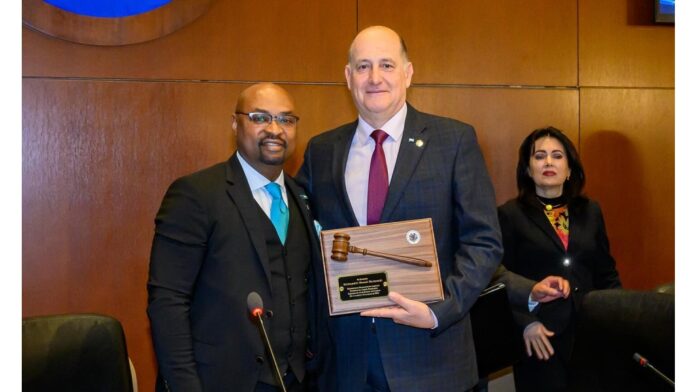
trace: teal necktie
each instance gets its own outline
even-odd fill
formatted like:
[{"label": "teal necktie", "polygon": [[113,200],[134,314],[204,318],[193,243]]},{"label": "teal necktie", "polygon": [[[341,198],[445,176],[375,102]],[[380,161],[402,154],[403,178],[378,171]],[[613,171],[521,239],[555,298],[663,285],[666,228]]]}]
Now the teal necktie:
[{"label": "teal necktie", "polygon": [[284,245],[287,235],[287,231],[289,220],[289,214],[288,209],[282,197],[281,188],[277,183],[271,182],[265,186],[266,189],[272,197],[271,212],[271,220],[281,241]]}]

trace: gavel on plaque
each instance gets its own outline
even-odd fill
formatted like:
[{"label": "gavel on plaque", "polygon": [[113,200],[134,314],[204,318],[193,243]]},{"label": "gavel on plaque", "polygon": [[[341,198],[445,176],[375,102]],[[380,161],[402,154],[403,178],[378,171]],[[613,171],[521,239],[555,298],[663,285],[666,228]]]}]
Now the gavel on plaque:
[{"label": "gavel on plaque", "polygon": [[423,267],[431,267],[432,263],[426,260],[405,256],[379,252],[353,246],[349,244],[350,235],[343,233],[335,233],[332,248],[331,259],[336,261],[343,262],[347,261],[348,257],[348,253],[367,255],[388,259],[400,262]]}]

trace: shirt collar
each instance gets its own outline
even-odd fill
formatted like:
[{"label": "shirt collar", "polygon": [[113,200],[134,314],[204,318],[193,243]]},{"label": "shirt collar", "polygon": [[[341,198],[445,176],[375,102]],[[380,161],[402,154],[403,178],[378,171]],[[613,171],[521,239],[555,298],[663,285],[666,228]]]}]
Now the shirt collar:
[{"label": "shirt collar", "polygon": [[[252,192],[259,189],[265,187],[270,181],[264,176],[257,171],[250,165],[248,164],[239,152],[237,152],[236,155],[241,165],[248,183]],[[281,189],[285,189],[284,182],[283,170],[280,174],[273,182],[274,182],[280,185]]]},{"label": "shirt collar", "polygon": [[[404,130],[407,111],[407,106],[405,102],[401,109],[380,128],[382,130],[388,134],[390,138],[394,140],[396,143],[400,143]],[[371,138],[370,135],[376,129],[369,125],[360,115],[359,117],[355,141],[361,145],[368,144]]]}]

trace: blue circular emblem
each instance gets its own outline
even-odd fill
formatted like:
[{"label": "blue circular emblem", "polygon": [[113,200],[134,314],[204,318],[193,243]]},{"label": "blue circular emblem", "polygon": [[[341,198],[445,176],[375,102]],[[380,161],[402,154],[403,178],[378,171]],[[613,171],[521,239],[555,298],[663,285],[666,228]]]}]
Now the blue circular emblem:
[{"label": "blue circular emblem", "polygon": [[95,1],[73,0],[43,0],[47,3],[60,9],[80,15],[96,17],[106,17],[113,18],[131,16],[141,14],[158,8],[171,2],[171,0],[109,0]]}]

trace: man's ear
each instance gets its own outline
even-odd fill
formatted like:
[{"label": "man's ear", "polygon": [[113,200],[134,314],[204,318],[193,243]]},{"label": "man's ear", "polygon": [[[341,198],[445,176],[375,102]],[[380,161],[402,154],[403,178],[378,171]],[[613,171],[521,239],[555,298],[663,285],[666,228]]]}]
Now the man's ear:
[{"label": "man's ear", "polygon": [[411,62],[408,62],[406,66],[405,73],[406,71],[406,86],[407,88],[410,87],[412,78],[414,71],[413,66]]},{"label": "man's ear", "polygon": [[349,64],[347,64],[344,69],[344,73],[346,80],[348,89],[351,90],[352,90],[351,85],[351,73],[352,75],[351,65]]}]

